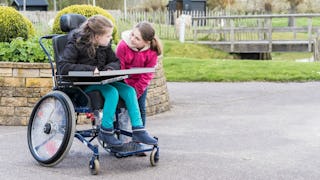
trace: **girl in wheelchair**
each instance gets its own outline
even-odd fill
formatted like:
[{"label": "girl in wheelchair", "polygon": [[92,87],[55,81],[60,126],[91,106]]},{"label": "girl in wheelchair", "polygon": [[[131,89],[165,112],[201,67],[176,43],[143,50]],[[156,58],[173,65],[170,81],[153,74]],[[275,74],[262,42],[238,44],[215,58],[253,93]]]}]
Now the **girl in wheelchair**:
[{"label": "girl in wheelchair", "polygon": [[[57,63],[61,74],[68,74],[69,71],[92,71],[95,73],[99,73],[99,71],[118,70],[120,69],[120,62],[113,51],[110,42],[112,38],[113,26],[112,22],[103,16],[99,15],[95,15],[87,19],[81,26],[70,33],[66,47],[63,51],[62,60]],[[100,91],[105,100],[103,108],[103,114],[101,126],[98,137],[110,147],[118,147],[124,144],[114,136],[114,131],[113,122],[114,116],[118,102],[119,96],[123,99],[128,110],[132,126],[132,141],[152,145],[157,145],[157,140],[146,131],[142,122],[141,116],[136,93],[134,88],[122,82],[113,82],[113,83],[101,85],[89,85],[83,88],[85,92]]]}]

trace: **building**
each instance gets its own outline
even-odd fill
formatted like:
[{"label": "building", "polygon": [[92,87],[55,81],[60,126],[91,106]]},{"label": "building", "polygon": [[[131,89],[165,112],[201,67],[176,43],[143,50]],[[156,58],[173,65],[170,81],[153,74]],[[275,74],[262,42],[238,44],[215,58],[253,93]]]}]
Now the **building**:
[{"label": "building", "polygon": [[[48,9],[48,5],[49,5],[47,0],[25,0],[26,4],[26,10],[29,11],[47,11]],[[24,10],[24,0],[13,0],[10,5],[20,11]]]},{"label": "building", "polygon": [[206,11],[206,1],[208,0],[169,0],[168,6],[168,10],[171,11]]}]

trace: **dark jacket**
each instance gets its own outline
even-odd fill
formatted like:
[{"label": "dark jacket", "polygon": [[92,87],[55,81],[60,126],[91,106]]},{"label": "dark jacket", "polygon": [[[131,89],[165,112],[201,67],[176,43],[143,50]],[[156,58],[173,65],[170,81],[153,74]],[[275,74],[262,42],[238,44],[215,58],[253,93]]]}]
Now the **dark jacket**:
[{"label": "dark jacket", "polygon": [[90,58],[86,52],[87,52],[84,48],[80,49],[76,46],[76,40],[79,35],[77,34],[79,33],[72,33],[74,34],[70,36],[69,35],[67,44],[63,52],[62,59],[58,64],[59,69],[61,74],[64,75],[68,74],[69,71],[93,71],[97,67],[100,71],[112,69],[110,70],[119,70],[120,68],[120,62],[118,58],[116,56],[110,45],[106,46],[99,46],[96,50],[96,54],[95,58]]}]

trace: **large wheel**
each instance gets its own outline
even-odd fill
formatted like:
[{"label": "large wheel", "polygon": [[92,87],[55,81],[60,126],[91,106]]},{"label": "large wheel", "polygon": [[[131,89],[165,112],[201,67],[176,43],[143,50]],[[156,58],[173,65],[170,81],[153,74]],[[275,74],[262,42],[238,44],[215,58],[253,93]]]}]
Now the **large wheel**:
[{"label": "large wheel", "polygon": [[27,136],[29,149],[32,155],[41,165],[46,166],[53,166],[59,163],[64,157],[68,152],[72,144],[75,133],[75,114],[74,107],[69,97],[64,93],[60,91],[52,91],[40,99],[40,100],[35,106],[30,117],[28,128]]}]

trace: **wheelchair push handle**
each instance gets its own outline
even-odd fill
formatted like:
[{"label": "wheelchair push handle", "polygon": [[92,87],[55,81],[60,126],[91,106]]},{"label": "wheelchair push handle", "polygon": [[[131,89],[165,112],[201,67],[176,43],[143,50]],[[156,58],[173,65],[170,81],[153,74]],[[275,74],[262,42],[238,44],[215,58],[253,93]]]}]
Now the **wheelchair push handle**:
[{"label": "wheelchair push handle", "polygon": [[41,47],[47,56],[51,64],[52,64],[52,59],[50,54],[48,50],[45,46],[43,40],[46,39],[51,39],[59,34],[53,34],[51,35],[46,35],[39,38],[39,43]]},{"label": "wheelchair push handle", "polygon": [[49,60],[52,72],[53,84],[55,84],[55,80],[53,60],[48,49],[45,46],[43,40],[46,39],[46,40],[51,39],[59,34],[52,34],[50,35],[46,35],[39,38],[39,42],[40,46],[48,58]]},{"label": "wheelchair push handle", "polygon": [[59,34],[50,34],[52,35],[47,35],[40,37],[40,40],[45,39],[51,39]]}]

